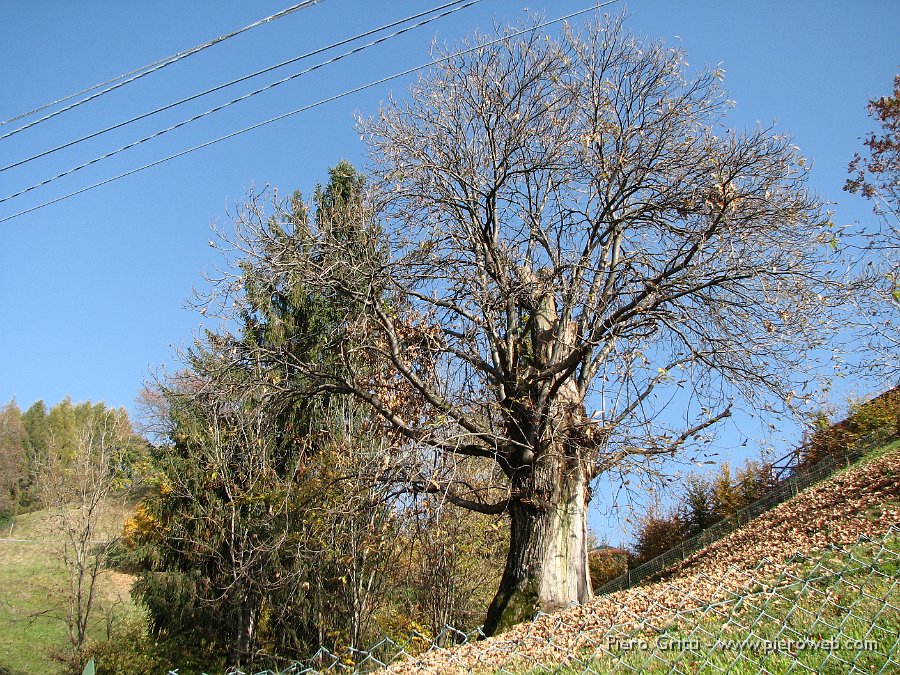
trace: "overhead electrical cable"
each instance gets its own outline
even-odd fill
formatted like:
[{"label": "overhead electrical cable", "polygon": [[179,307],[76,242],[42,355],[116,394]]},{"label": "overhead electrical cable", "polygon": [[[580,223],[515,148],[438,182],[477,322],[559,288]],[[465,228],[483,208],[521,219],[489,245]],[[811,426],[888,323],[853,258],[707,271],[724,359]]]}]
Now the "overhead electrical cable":
[{"label": "overhead electrical cable", "polygon": [[111,79],[106,82],[94,85],[78,93],[72,94],[0,123],[1,126],[24,118],[113,82],[118,83],[15,129],[0,136],[0,141],[5,139],[117,89],[170,65],[250,30],[320,3],[325,0],[305,0],[244,27],[188,49]]},{"label": "overhead electrical cable", "polygon": [[94,132],[2,167],[0,167],[0,173],[9,170],[88,140],[178,106],[286,66],[306,59],[395,27],[402,24],[465,2],[467,0],[455,0],[444,4],[364,32],[268,67],[205,90]]},{"label": "overhead electrical cable", "polygon": [[468,0],[439,14],[432,16],[342,53],[303,70],[259,88],[232,100],[224,103],[104,154],[16,192],[0,199],[0,204],[23,195],[130,149],[213,114],[233,105],[326,66],[421,27],[478,3],[483,0]]},{"label": "overhead electrical cable", "polygon": [[0,223],[8,221],[121,179],[216,144],[309,110],[405,76],[421,71],[439,64],[479,50],[491,45],[511,39],[517,35],[560,23],[580,15],[614,4],[620,0],[607,0],[551,20],[539,23],[524,29],[512,32],[504,36],[429,62],[359,86],[294,110],[241,129],[154,161],[24,210],[6,217],[0,218]]},{"label": "overhead electrical cable", "polygon": [[25,113],[22,113],[4,121],[0,121],[0,126],[4,126],[11,123],[31,116],[54,106],[95,90],[99,88],[116,82],[130,76],[144,71],[166,61],[169,57],[162,59],[119,75],[105,81],[90,86],[86,88],[42,105]]}]

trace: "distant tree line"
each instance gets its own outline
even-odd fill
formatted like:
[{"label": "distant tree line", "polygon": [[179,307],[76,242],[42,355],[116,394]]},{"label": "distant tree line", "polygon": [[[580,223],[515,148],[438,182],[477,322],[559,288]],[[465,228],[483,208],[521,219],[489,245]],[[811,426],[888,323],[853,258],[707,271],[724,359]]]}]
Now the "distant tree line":
[{"label": "distant tree line", "polygon": [[813,464],[828,456],[841,457],[857,441],[873,431],[881,429],[892,429],[895,437],[900,437],[900,385],[895,387],[868,401],[851,401],[847,417],[840,422],[832,423],[825,412],[818,414],[806,443],[799,449],[798,466],[805,466]]},{"label": "distant tree line", "polygon": [[77,458],[80,439],[90,425],[108,416],[117,417],[127,428],[124,437],[118,441],[124,451],[115,459],[119,464],[117,471],[124,477],[134,475],[147,443],[133,433],[125,411],[110,409],[102,403],[83,402],[75,404],[68,397],[49,409],[43,400],[38,400],[23,413],[14,399],[0,408],[0,523],[7,522],[17,515],[48,506],[51,499],[46,490],[53,479],[72,473]]},{"label": "distant tree line", "polygon": [[122,513],[132,489],[139,484],[148,445],[144,439],[135,433],[126,411],[88,402],[74,404],[68,397],[48,410],[44,401],[37,401],[24,414],[13,400],[0,409],[0,519],[6,536],[14,536],[18,516],[39,509],[46,509],[44,543],[53,547],[51,557],[59,563],[59,584],[47,590],[44,606],[32,615],[59,619],[66,628],[68,651],[60,644],[56,655],[80,673],[81,659],[90,632],[98,625],[97,601],[100,578],[120,537],[121,526],[111,517],[113,500],[117,498]]},{"label": "distant tree line", "polygon": [[591,553],[591,576],[594,587],[598,588],[626,572],[658,556],[715,524],[732,516],[746,506],[760,498],[775,485],[771,463],[760,460],[749,459],[734,470],[728,461],[718,465],[712,474],[689,474],[680,490],[676,493],[673,504],[666,512],[655,506],[638,519],[633,543],[628,548],[600,547]]},{"label": "distant tree line", "polygon": [[654,509],[642,518],[636,536],[629,562],[629,567],[635,567],[667,551],[681,542],[728,518],[766,494],[775,484],[770,463],[759,460],[749,459],[734,470],[728,462],[718,465],[715,472],[710,475],[689,474],[672,510],[665,514]]}]

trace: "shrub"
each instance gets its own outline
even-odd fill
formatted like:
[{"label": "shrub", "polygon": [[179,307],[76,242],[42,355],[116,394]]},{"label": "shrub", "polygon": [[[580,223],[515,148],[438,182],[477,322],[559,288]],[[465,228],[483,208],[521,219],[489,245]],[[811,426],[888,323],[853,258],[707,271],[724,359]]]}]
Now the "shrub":
[{"label": "shrub", "polygon": [[881,429],[890,429],[892,437],[900,437],[900,385],[866,402],[851,402],[849,415],[843,421],[830,425],[826,414],[820,413],[814,422],[808,441],[801,450],[798,466],[807,466],[816,463],[825,457],[834,457],[839,458],[845,455],[855,442],[872,432]]},{"label": "shrub", "polygon": [[653,509],[649,514],[642,518],[629,567],[635,567],[648,561],[665,552],[683,540],[684,534],[684,525],[675,513],[661,515]]},{"label": "shrub", "polygon": [[81,673],[81,667],[93,658],[97,675],[155,675],[175,670],[183,675],[207,672],[225,672],[224,656],[215,654],[210,645],[191,642],[189,638],[174,635],[158,640],[147,631],[146,618],[141,616],[130,616],[110,630],[107,640],[90,643],[81,651],[78,670],[73,670],[74,675]]},{"label": "shrub", "polygon": [[606,546],[592,551],[589,556],[589,566],[592,585],[595,591],[600,587],[625,573],[628,568],[629,552],[624,549]]},{"label": "shrub", "polygon": [[90,659],[94,659],[96,672],[99,675],[149,675],[156,673],[165,672],[165,665],[162,660],[159,647],[148,635],[143,621],[136,617],[128,620],[111,632],[108,640],[90,643],[82,652],[80,661],[85,664]]},{"label": "shrub", "polygon": [[694,536],[717,522],[719,518],[715,511],[715,505],[712,492],[712,485],[710,480],[692,473],[688,478],[683,495],[680,500],[680,505],[678,511],[679,517],[683,525],[685,538]]}]

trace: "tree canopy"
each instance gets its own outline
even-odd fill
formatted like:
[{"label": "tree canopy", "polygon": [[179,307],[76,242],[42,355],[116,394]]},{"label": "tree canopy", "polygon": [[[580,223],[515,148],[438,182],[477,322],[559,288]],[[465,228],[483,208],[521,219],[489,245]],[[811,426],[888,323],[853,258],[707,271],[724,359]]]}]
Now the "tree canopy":
[{"label": "tree canopy", "polygon": [[[732,397],[790,402],[798,393],[806,353],[826,339],[830,308],[839,303],[840,283],[829,273],[828,218],[806,187],[807,167],[790,139],[766,127],[740,133],[723,126],[729,103],[720,85],[721,71],[690,70],[681,51],[632,37],[617,18],[554,37],[532,28],[473,38],[465,55],[439,54],[441,64],[418,81],[404,99],[388,102],[360,127],[371,151],[372,177],[364,199],[342,220],[292,230],[284,205],[253,198],[237,220],[232,242],[249,263],[217,286],[221,298],[231,298],[241,286],[268,283],[286,293],[300,283],[307,292],[344,299],[340,371],[270,351],[265,356],[303,370],[315,391],[351,395],[369,407],[397,439],[369,477],[487,514],[510,514],[511,539],[504,576],[487,618],[488,633],[543,609],[589,598],[585,516],[593,478],[615,466],[674,454],[731,413]],[[493,468],[476,481],[461,466],[487,460]],[[681,414],[662,414],[674,400]]]},{"label": "tree canopy", "polygon": [[900,343],[898,324],[900,312],[900,76],[896,74],[891,95],[871,99],[868,106],[869,114],[878,125],[878,129],[866,135],[863,140],[866,152],[855,155],[848,168],[850,175],[844,186],[845,191],[863,196],[871,201],[877,220],[875,225],[864,228],[867,273],[867,285],[871,291],[858,300],[862,325],[867,335],[866,355],[868,368],[893,385],[896,381]]}]

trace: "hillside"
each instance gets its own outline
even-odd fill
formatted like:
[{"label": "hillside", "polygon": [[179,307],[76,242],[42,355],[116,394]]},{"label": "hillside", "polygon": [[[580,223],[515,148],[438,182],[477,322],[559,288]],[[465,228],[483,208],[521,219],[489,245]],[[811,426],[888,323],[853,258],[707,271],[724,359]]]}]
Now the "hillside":
[{"label": "hillside", "polygon": [[[895,443],[857,465],[804,492],[664,572],[656,582],[598,598],[588,604],[514,628],[501,636],[447,650],[435,649],[409,661],[393,663],[388,673],[503,673],[542,672],[541,663],[560,673],[609,672],[617,662],[625,672],[647,672],[644,663],[633,666],[614,660],[607,648],[610,640],[642,638],[649,631],[657,635],[682,624],[685,613],[731,618],[730,611],[758,607],[780,635],[780,617],[764,604],[773,596],[772,589],[811,575],[818,580],[821,551],[832,550],[855,571],[872,563],[872,569],[887,569],[893,585],[873,588],[868,571],[863,576],[863,597],[888,598],[873,610],[892,636],[900,633],[900,587],[896,579],[900,547],[900,462],[900,443]],[[13,529],[3,528],[0,555],[0,673],[62,672],[62,664],[53,660],[50,652],[66,648],[64,624],[54,616],[60,614],[66,580],[57,558],[58,546],[52,542],[51,512],[43,511],[18,517]],[[94,635],[102,638],[107,617],[117,621],[138,611],[128,598],[131,577],[106,571],[101,583],[101,603],[95,616]],[[110,503],[104,517],[111,532],[119,532],[128,505]],[[861,546],[865,555],[887,549],[888,563],[856,560]],[[852,609],[857,605],[851,589],[827,590]],[[819,672],[849,672],[839,667]],[[556,670],[567,662],[572,669]],[[849,625],[842,616],[840,626]]]},{"label": "hillside", "polygon": [[[64,671],[64,664],[54,657],[64,655],[68,646],[64,617],[69,583],[65,568],[59,558],[61,544],[53,525],[54,511],[43,510],[18,516],[12,525],[6,524],[0,532],[0,673],[55,673]],[[91,633],[99,639],[105,636],[109,621],[115,623],[137,611],[130,599],[129,592],[133,577],[110,570],[104,570],[100,576],[96,605],[92,614]],[[101,515],[100,534],[121,534],[122,524],[132,508],[120,500],[109,500]]]},{"label": "hillside", "polygon": [[[448,650],[433,650],[415,659],[392,665],[387,672],[402,674],[427,673],[525,672],[537,664],[559,664],[586,650],[599,653],[611,627],[616,626],[616,635],[668,624],[677,615],[717,603],[719,608],[737,603],[742,595],[761,590],[767,583],[801,573],[802,559],[834,546],[847,551],[863,538],[876,539],[887,537],[890,529],[900,526],[900,443],[895,443],[880,454],[870,458],[797,496],[663,573],[661,581],[598,598],[591,602],[555,615],[542,615],[531,624],[522,624],[500,636]],[[900,626],[893,595],[882,615],[892,625]],[[897,595],[896,581],[886,591]]]}]

